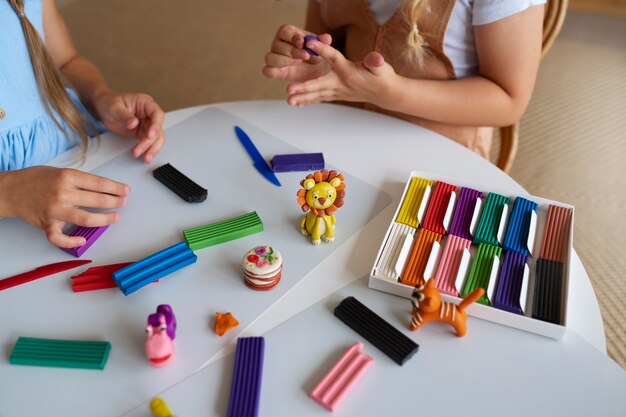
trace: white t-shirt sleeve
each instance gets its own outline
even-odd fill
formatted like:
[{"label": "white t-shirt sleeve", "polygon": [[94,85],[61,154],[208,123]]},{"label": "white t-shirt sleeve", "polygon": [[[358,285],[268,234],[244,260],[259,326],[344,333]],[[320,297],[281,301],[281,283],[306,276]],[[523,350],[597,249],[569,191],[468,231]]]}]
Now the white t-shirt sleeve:
[{"label": "white t-shirt sleeve", "polygon": [[482,25],[494,22],[521,12],[531,7],[547,3],[546,0],[475,0],[473,8],[472,25],[475,26]]}]

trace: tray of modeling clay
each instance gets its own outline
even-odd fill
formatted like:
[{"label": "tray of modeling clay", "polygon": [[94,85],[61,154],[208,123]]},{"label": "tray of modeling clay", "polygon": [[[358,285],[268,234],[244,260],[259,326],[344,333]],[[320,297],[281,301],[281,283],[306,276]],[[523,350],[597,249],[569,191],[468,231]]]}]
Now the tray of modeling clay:
[{"label": "tray of modeling clay", "polygon": [[415,286],[423,285],[432,278],[443,300],[456,303],[479,287],[486,292],[478,301],[467,308],[466,314],[556,339],[563,337],[567,321],[567,298],[573,236],[574,206],[531,195],[516,195],[456,179],[413,171],[406,184],[402,198],[380,247],[370,274],[369,287],[411,299]]}]

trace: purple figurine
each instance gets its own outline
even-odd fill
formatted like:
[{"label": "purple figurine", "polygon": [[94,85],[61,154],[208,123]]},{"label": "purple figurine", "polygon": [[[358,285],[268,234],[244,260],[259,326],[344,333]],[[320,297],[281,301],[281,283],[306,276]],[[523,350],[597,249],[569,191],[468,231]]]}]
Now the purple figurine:
[{"label": "purple figurine", "polygon": [[157,307],[156,313],[149,315],[147,322],[146,331],[148,336],[145,345],[146,356],[153,367],[163,367],[167,365],[174,359],[175,355],[174,342],[176,330],[176,318],[170,305],[162,304]]}]

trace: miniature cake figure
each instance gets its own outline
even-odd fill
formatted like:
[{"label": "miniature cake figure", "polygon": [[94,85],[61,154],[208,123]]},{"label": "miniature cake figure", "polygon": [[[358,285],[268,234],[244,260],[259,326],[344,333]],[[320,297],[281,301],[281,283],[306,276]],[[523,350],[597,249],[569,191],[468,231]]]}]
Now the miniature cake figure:
[{"label": "miniature cake figure", "polygon": [[464,309],[484,295],[484,288],[477,288],[465,297],[458,305],[448,302],[442,302],[439,291],[435,286],[435,278],[430,278],[425,285],[417,285],[412,295],[412,318],[410,330],[414,331],[418,328],[427,323],[434,321],[440,321],[449,324],[455,328],[457,337],[465,336],[466,331],[466,321],[467,317]]},{"label": "miniature cake figure", "polygon": [[306,214],[302,218],[300,226],[302,234],[311,236],[313,245],[318,245],[321,241],[322,234],[326,242],[332,242],[334,239],[335,211],[344,204],[345,190],[344,176],[335,171],[322,170],[309,175],[299,184],[304,188],[297,191],[298,203]]},{"label": "miniature cake figure", "polygon": [[152,366],[157,367],[163,367],[167,365],[174,359],[175,355],[174,342],[176,330],[176,318],[170,305],[162,304],[157,307],[156,313],[149,315],[146,328],[147,336],[145,344],[145,349],[147,357]]},{"label": "miniature cake figure", "polygon": [[236,327],[241,323],[229,312],[225,313],[216,312],[216,319],[214,327],[214,332],[220,336],[223,336],[226,332]]},{"label": "miniature cake figure", "polygon": [[283,262],[280,252],[270,246],[258,246],[248,251],[244,256],[242,262],[244,273],[245,282],[248,287],[257,290],[269,290],[275,287],[281,279],[282,267]]}]

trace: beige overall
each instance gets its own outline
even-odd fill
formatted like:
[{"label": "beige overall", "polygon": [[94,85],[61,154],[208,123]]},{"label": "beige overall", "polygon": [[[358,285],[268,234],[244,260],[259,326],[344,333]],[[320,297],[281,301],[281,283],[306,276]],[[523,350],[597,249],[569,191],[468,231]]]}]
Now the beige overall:
[{"label": "beige overall", "polygon": [[[367,0],[321,0],[321,17],[324,24],[333,35],[339,35],[338,41],[343,42],[342,51],[347,59],[357,62],[362,61],[369,52],[376,51],[382,54],[385,59],[394,69],[396,73],[405,77],[420,79],[449,80],[456,78],[451,61],[445,54],[443,45],[444,35],[456,0],[443,0],[429,1],[417,22],[420,33],[428,45],[424,55],[424,65],[421,69],[417,63],[410,63],[406,57],[406,39],[410,28],[400,7],[382,26],[378,24],[369,8]],[[488,159],[492,135],[492,128],[464,127],[437,122],[397,112],[386,110],[369,103],[356,103],[358,107],[394,116],[428,128],[456,141]]]}]

